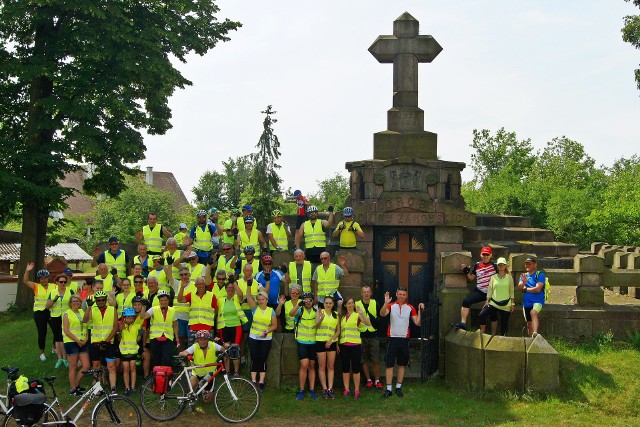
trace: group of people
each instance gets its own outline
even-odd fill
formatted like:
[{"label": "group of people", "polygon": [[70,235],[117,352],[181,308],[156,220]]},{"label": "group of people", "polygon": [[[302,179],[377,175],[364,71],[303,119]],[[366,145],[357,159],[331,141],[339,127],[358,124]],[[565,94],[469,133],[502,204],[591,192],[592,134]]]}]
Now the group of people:
[{"label": "group of people", "polygon": [[514,285],[514,280],[508,269],[506,258],[500,256],[495,263],[492,259],[493,252],[491,247],[486,246],[481,249],[481,260],[472,266],[462,265],[461,267],[468,280],[476,280],[476,288],[462,301],[461,320],[452,326],[466,331],[470,308],[473,304],[483,302],[483,307],[479,314],[479,328],[484,333],[486,329],[486,321],[488,317],[491,323],[491,334],[496,335],[498,331],[498,319],[500,324],[500,335],[507,336],[510,315],[515,309],[514,293],[516,288],[523,293],[523,312],[527,325],[528,336],[533,337],[538,336],[539,324],[539,315],[545,303],[545,290],[546,276],[544,272],[537,270],[537,259],[533,257],[527,257],[524,264],[527,271],[519,276],[518,285]]}]

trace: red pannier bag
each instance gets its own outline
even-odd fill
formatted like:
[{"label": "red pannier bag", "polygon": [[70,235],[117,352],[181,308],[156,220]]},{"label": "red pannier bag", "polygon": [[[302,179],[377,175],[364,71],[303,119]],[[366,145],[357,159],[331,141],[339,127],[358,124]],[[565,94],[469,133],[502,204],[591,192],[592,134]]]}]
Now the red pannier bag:
[{"label": "red pannier bag", "polygon": [[153,393],[160,394],[165,394],[169,391],[170,379],[173,373],[171,367],[167,366],[157,366],[153,368],[154,380],[152,389]]}]

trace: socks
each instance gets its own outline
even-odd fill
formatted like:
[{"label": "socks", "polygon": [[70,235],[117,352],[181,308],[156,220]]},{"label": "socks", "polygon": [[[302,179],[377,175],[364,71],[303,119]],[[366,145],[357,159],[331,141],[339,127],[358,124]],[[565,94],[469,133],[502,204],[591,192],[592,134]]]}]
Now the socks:
[{"label": "socks", "polygon": [[398,389],[402,387],[402,384],[400,383],[396,383],[396,389]]}]

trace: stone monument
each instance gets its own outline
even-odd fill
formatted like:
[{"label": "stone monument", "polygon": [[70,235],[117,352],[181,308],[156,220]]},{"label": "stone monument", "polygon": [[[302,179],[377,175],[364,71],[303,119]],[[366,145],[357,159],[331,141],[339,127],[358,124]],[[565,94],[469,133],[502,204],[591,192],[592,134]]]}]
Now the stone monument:
[{"label": "stone monument", "polygon": [[431,35],[419,35],[419,22],[408,13],[404,13],[393,22],[393,35],[380,35],[368,49],[380,63],[393,63],[393,103],[387,114],[387,130],[374,134],[373,159],[349,162],[345,165],[350,174],[350,197],[346,204],[354,207],[357,220],[362,226],[369,240],[358,242],[358,248],[367,257],[361,279],[372,284],[379,302],[386,291],[394,292],[398,286],[408,287],[410,303],[426,302],[435,295],[434,277],[440,277],[437,260],[442,252],[461,250],[463,241],[463,227],[476,224],[474,214],[466,211],[464,201],[460,193],[461,179],[460,172],[465,168],[465,163],[437,160],[437,134],[424,130],[424,111],[418,107],[418,63],[431,62],[443,49]]}]

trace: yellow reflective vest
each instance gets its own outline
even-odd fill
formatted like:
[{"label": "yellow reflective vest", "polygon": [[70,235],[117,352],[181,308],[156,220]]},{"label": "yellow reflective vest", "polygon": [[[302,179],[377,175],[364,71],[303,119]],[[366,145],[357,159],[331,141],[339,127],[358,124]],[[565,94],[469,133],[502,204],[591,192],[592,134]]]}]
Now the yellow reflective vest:
[{"label": "yellow reflective vest", "polygon": [[143,231],[144,243],[146,244],[149,251],[158,253],[162,251],[162,224],[157,224],[152,230],[148,224],[143,227],[142,233]]},{"label": "yellow reflective vest", "polygon": [[201,298],[194,292],[191,293],[191,304],[189,314],[189,325],[200,324],[211,326],[214,326],[215,310],[211,306],[214,297],[214,293],[206,291]]},{"label": "yellow reflective vest", "polygon": [[304,260],[303,264],[302,273],[302,277],[300,281],[298,277],[297,265],[294,261],[289,263],[288,272],[292,284],[300,284],[302,281],[302,286],[303,292],[312,292],[311,284],[312,272],[312,267],[310,261]]},{"label": "yellow reflective vest", "polygon": [[[85,341],[87,336],[87,325],[83,321],[84,311],[80,308],[77,313],[70,309],[67,309],[65,313],[67,317],[69,325],[69,332],[81,341]],[[71,343],[75,341],[66,334],[64,334],[63,339],[63,343]],[[64,332],[64,326],[63,328],[63,334]]]},{"label": "yellow reflective vest", "polygon": [[317,278],[318,292],[318,296],[325,297],[323,296],[331,295],[338,290],[339,284],[339,280],[336,279],[336,265],[333,263],[331,263],[326,271],[322,265],[320,265],[316,268]]},{"label": "yellow reflective vest", "polygon": [[310,220],[305,221],[303,225],[304,236],[305,242],[305,248],[308,249],[316,247],[321,248],[326,247],[326,240],[325,231],[323,230],[322,221],[317,219],[313,225]]},{"label": "yellow reflective vest", "polygon": [[[369,303],[369,307],[368,311],[374,319],[377,319],[378,315],[378,312],[376,300],[371,299]],[[372,326],[367,326],[361,323],[360,331],[363,332],[367,331],[370,332],[375,332],[377,329]],[[360,306],[362,309],[365,316],[368,315],[364,307],[362,300],[358,300],[356,303],[356,307]]]},{"label": "yellow reflective vest", "polygon": [[239,232],[240,242],[240,246],[241,250],[248,246],[252,246],[257,249],[259,249],[259,245],[258,232],[255,228],[251,230],[251,235],[249,236],[246,230],[241,231]]},{"label": "yellow reflective vest", "polygon": [[335,334],[338,323],[338,317],[334,318],[332,312],[323,309],[325,314],[323,319],[320,325],[317,329],[316,334],[316,342],[326,342],[330,340],[333,336]]},{"label": "yellow reflective vest", "polygon": [[307,311],[305,307],[301,307],[298,312],[299,318],[296,331],[296,338],[298,342],[306,344],[315,343],[316,341],[316,328],[315,324],[316,320],[316,310],[312,308]]},{"label": "yellow reflective vest", "polygon": [[44,286],[38,283],[36,283],[33,290],[34,292],[34,302],[33,311],[41,311],[46,310],[46,305],[49,295],[50,291],[57,288],[55,285],[51,284]]},{"label": "yellow reflective vest", "polygon": [[[226,296],[222,298],[219,298],[217,302],[218,306],[217,327],[219,329],[225,328],[224,306],[227,300]],[[245,314],[240,305],[239,299],[237,295],[234,295],[232,300],[236,309],[236,313],[242,325],[248,322],[248,319]]]},{"label": "yellow reflective vest", "polygon": [[193,248],[197,251],[205,252],[210,251],[213,247],[212,239],[212,235],[210,229],[209,224],[205,224],[204,231],[202,226],[198,225],[195,226],[195,239],[193,243]]},{"label": "yellow reflective vest", "polygon": [[129,307],[133,307],[132,299],[137,295],[134,291],[130,290],[128,294],[120,293],[116,295],[115,299],[117,307],[118,318],[121,318],[124,308]]},{"label": "yellow reflective vest", "polygon": [[285,226],[283,222],[279,225],[271,222],[271,230],[273,238],[278,246],[275,248],[271,242],[269,242],[269,248],[272,250],[276,250],[279,246],[283,250],[288,250],[288,241],[286,225]]},{"label": "yellow reflective vest", "polygon": [[50,290],[48,299],[54,300],[57,296],[58,298],[54,305],[50,309],[50,317],[61,317],[63,313],[69,307],[69,303],[70,297],[74,294],[71,290],[67,288],[64,293],[60,298],[58,289]]},{"label": "yellow reflective vest", "polygon": [[[117,270],[119,278],[126,278],[126,256],[125,251],[119,249],[117,255],[115,256],[108,250],[104,252],[105,259],[105,263],[110,270],[112,266],[115,266]],[[105,285],[105,291],[108,292],[106,289],[106,282]]]},{"label": "yellow reflective vest", "polygon": [[[263,311],[259,306],[256,306],[250,330],[250,334],[256,335],[261,338],[263,331],[271,329],[272,319],[274,312],[273,308],[267,306]],[[267,338],[271,338],[273,334],[272,332],[268,332]]]},{"label": "yellow reflective vest", "polygon": [[[215,363],[217,360],[215,349],[215,344],[211,342],[208,342],[206,355],[197,342],[193,346],[194,350],[193,357],[193,361],[196,366],[200,366]],[[216,369],[213,365],[212,367],[196,368],[194,370],[195,374],[200,377],[204,377],[207,373]]]},{"label": "yellow reflective vest", "polygon": [[138,340],[139,332],[141,328],[141,324],[134,322],[130,325],[125,324],[125,328],[121,331],[121,339],[119,347],[121,354],[126,355],[137,355],[139,347],[137,340]]},{"label": "yellow reflective vest", "polygon": [[91,337],[92,343],[98,343],[106,340],[113,330],[116,313],[115,308],[111,306],[107,306],[103,315],[98,307],[94,305],[91,309],[92,309],[91,319],[92,321],[91,329],[92,333]]},{"label": "yellow reflective vest", "polygon": [[167,308],[166,319],[163,315],[160,306],[153,306],[153,314],[151,318],[151,322],[149,338],[154,339],[161,337],[164,333],[165,337],[170,340],[174,340],[174,333],[173,324],[175,317],[175,310],[172,306]]},{"label": "yellow reflective vest", "polygon": [[353,344],[361,344],[361,340],[358,322],[359,322],[359,317],[358,313],[354,311],[347,319],[346,315],[341,318],[341,323],[340,344],[348,343]]}]

